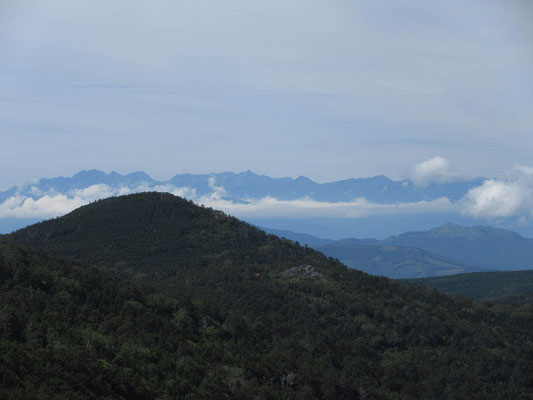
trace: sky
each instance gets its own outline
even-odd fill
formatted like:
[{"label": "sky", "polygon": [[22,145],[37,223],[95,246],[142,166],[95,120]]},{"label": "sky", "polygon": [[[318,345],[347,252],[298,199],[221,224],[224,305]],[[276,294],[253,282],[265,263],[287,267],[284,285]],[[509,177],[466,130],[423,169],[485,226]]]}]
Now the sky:
[{"label": "sky", "polygon": [[533,3],[529,0],[452,0],[440,3],[421,0],[316,1],[312,0],[278,1],[229,0],[225,1],[126,0],[78,2],[70,0],[2,0],[0,8],[0,189],[38,178],[73,174],[79,170],[93,168],[124,173],[142,169],[157,179],[167,179],[179,172],[199,173],[248,170],[276,177],[305,175],[319,182],[384,174],[393,178],[413,177],[424,184],[424,175],[417,175],[416,166],[431,159],[438,169],[466,176],[504,177],[512,170],[533,166],[533,23]]}]

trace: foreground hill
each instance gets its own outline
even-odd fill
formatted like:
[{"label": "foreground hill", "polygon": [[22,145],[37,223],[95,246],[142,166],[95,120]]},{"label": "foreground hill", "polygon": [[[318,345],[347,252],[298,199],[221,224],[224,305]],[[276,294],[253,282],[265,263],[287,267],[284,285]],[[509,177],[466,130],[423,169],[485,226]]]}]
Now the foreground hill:
[{"label": "foreground hill", "polygon": [[507,297],[516,297],[521,296],[533,299],[533,271],[514,271],[504,272],[496,271],[490,272],[474,273],[432,278],[418,279],[412,280],[413,283],[418,283],[431,288],[435,288],[445,293],[454,295],[465,296],[480,300],[500,300]]},{"label": "foreground hill", "polygon": [[[357,399],[528,399],[533,397],[532,345],[528,340],[533,324],[533,314],[529,306],[484,305],[452,298],[423,287],[372,276],[351,269],[311,249],[278,238],[228,216],[167,194],[147,193],[107,199],[85,206],[62,218],[40,223],[2,238],[7,253],[20,244],[74,260],[65,262],[65,267],[50,266],[50,274],[26,279],[48,263],[40,260],[32,262],[23,257],[2,257],[2,317],[0,342],[2,346],[1,367],[16,371],[1,383],[11,398],[37,397],[37,384],[31,397],[26,395],[34,383],[44,380],[63,393],[76,393],[64,398],[114,398],[117,393],[126,398],[166,398]],[[94,380],[76,380],[75,373],[86,353],[77,354],[75,349],[84,346],[94,352]],[[34,340],[31,334],[36,324],[47,332],[47,341]],[[76,329],[88,326],[91,330],[88,337],[76,334]],[[34,368],[14,369],[17,364],[26,365],[24,360]],[[46,374],[36,369],[40,365],[48,365]],[[5,313],[6,304],[20,309]],[[10,329],[12,320],[17,321],[15,333]],[[74,269],[73,262],[87,267]],[[44,345],[48,353],[38,353]]]},{"label": "foreground hill", "polygon": [[231,340],[232,329],[252,329],[240,320],[196,307],[186,298],[177,294],[166,296],[149,287],[128,283],[111,273],[77,265],[71,262],[18,247],[0,244],[0,391],[2,399],[101,399],[124,398],[128,399],[173,398],[210,399],[215,392],[228,398],[232,392],[221,381],[242,382],[241,388],[249,388],[256,394],[257,385],[250,388],[237,371],[242,364],[236,345],[248,350],[247,344]]}]

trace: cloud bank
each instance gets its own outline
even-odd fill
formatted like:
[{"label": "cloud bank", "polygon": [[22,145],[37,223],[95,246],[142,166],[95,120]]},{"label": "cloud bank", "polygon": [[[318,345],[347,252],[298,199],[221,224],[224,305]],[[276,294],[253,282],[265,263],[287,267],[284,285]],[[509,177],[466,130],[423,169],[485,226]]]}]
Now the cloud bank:
[{"label": "cloud bank", "polygon": [[65,193],[57,193],[53,191],[45,194],[35,186],[29,187],[27,192],[34,197],[31,197],[26,194],[20,193],[10,197],[0,204],[0,218],[51,218],[67,214],[75,209],[94,201],[110,197],[147,191],[152,191],[167,192],[178,196],[190,198],[196,196],[196,191],[188,187],[177,187],[173,185],[160,185],[150,186],[146,184],[137,185],[132,187],[122,186],[113,187],[105,184],[96,184],[85,188],[72,190]]},{"label": "cloud bank", "polygon": [[157,185],[140,184],[133,187],[122,186],[114,187],[104,184],[97,184],[81,189],[72,190],[65,193],[51,193],[43,194],[34,187],[28,188],[28,192],[33,194],[35,198],[20,193],[9,198],[0,204],[0,218],[49,218],[63,215],[79,207],[99,199],[115,196],[146,191],[155,191],[166,192],[192,200],[197,203],[220,210],[232,215],[242,218],[252,217],[259,218],[298,218],[315,217],[358,218],[376,215],[409,214],[422,213],[440,213],[453,211],[455,207],[447,198],[441,198],[430,201],[411,202],[392,204],[380,204],[370,202],[363,198],[358,198],[348,202],[326,202],[316,201],[306,197],[293,200],[280,200],[273,197],[268,197],[237,202],[227,198],[227,190],[222,186],[217,185],[214,178],[210,178],[209,185],[213,192],[199,196],[194,188],[186,187],[177,187],[171,184]]},{"label": "cloud bank", "polygon": [[251,217],[258,218],[297,218],[318,217],[341,218],[359,218],[377,215],[435,213],[443,213],[453,211],[454,205],[446,198],[435,199],[437,200],[392,204],[379,204],[369,202],[362,197],[351,202],[320,202],[305,198],[296,200],[281,200],[271,197],[267,197],[245,204],[238,204],[227,200],[208,198],[199,199],[202,204],[216,209],[220,209],[232,215],[243,218]]}]

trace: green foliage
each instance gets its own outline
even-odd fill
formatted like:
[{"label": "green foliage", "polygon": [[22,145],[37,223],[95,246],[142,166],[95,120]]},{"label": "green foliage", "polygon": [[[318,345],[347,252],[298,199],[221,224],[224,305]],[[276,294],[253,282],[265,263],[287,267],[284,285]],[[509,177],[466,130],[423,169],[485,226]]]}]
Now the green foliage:
[{"label": "green foliage", "polygon": [[[464,274],[440,277],[409,280],[411,282],[418,283],[431,288],[435,288],[445,293],[460,296],[470,297],[479,300],[501,300],[506,297],[517,297],[523,300],[529,299],[529,301],[533,300],[533,271],[516,271],[504,272],[497,271],[491,272]],[[504,301],[510,301],[510,298]]]},{"label": "green foliage", "polygon": [[[270,235],[216,211],[200,207],[170,195],[149,193],[110,199],[83,207],[64,217],[27,228],[4,238],[10,245],[0,245],[0,386],[7,399],[23,398],[300,399],[524,399],[533,398],[531,370],[533,311],[530,305],[478,304],[466,299],[455,299],[423,287],[368,275],[349,268],[313,250]],[[324,279],[314,279],[304,274],[283,275],[283,271],[299,265],[311,265]],[[52,257],[16,247],[15,242],[56,254]]]}]

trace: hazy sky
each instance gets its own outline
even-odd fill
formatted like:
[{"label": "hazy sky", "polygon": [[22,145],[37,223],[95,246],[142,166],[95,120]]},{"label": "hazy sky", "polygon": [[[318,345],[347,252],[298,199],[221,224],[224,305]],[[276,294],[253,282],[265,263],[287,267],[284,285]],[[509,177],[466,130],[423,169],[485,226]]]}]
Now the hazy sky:
[{"label": "hazy sky", "polygon": [[407,176],[413,165],[436,156],[444,157],[459,174],[501,176],[514,165],[533,165],[533,2],[529,0],[450,0],[442,3],[423,0],[256,1],[98,0],[1,0],[0,11],[0,189],[33,178],[64,175],[91,168],[122,172],[144,170],[156,178],[166,179],[178,172],[244,171],[248,169],[273,176],[307,176],[319,181],[384,174],[396,178]]}]

